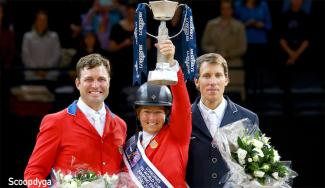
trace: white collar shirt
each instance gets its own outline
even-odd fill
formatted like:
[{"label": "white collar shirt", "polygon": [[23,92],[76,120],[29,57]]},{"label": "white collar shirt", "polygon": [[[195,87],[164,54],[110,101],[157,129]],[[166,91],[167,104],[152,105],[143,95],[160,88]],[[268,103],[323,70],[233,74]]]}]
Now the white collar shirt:
[{"label": "white collar shirt", "polygon": [[142,137],[141,144],[144,149],[146,149],[147,145],[148,146],[152,139],[156,134],[152,134],[145,131],[142,131],[144,132],[140,132],[142,133]]},{"label": "white collar shirt", "polygon": [[105,126],[106,114],[105,104],[103,103],[102,107],[100,110],[96,111],[91,108],[80,98],[79,99],[77,103],[77,106],[86,117],[91,124],[92,124],[99,134],[101,136],[103,135],[104,127]]},{"label": "white collar shirt", "polygon": [[203,103],[201,99],[198,106],[199,108],[201,113],[207,127],[212,137],[214,137],[215,132],[220,125],[225,112],[227,106],[227,102],[223,96],[221,103],[214,109],[210,109],[206,106]]}]

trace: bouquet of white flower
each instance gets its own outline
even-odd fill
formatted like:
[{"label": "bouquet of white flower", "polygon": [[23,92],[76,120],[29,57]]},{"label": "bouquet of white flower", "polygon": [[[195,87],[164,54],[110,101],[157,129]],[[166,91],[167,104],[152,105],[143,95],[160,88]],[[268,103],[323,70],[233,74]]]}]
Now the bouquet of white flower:
[{"label": "bouquet of white flower", "polygon": [[86,163],[77,159],[75,156],[72,156],[71,161],[71,166],[68,170],[56,169],[53,168],[51,172],[52,188],[117,188],[115,187],[122,188],[136,188],[135,184],[132,180],[128,172],[120,172],[116,174],[110,175],[107,173],[103,174],[96,172]]},{"label": "bouquet of white flower", "polygon": [[94,172],[89,170],[80,170],[74,173],[70,172],[65,174],[60,170],[56,171],[53,170],[52,174],[53,173],[55,180],[54,188],[111,188],[116,187],[117,184],[119,180],[118,176],[114,174],[114,175],[110,176],[106,173],[103,175],[98,175]]},{"label": "bouquet of white flower", "polygon": [[218,129],[215,138],[220,151],[230,170],[227,175],[222,178],[221,183],[225,183],[225,187],[281,187],[290,188],[290,181],[298,174],[289,168],[289,162],[280,161],[280,157],[277,150],[275,150],[273,146],[270,145],[270,138],[261,133],[257,125],[252,125],[248,119],[244,119]]}]

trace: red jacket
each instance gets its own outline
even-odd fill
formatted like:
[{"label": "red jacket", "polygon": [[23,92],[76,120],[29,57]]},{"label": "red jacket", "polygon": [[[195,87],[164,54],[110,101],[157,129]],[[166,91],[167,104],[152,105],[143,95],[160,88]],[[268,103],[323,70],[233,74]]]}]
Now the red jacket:
[{"label": "red jacket", "polygon": [[[172,85],[171,87],[173,98],[173,102],[171,114],[169,123],[164,126],[157,135],[153,138],[151,142],[156,141],[158,145],[154,144],[150,144],[146,147],[145,152],[149,159],[155,166],[166,178],[174,187],[187,187],[185,178],[186,172],[186,166],[188,159],[188,153],[191,131],[192,126],[191,125],[192,118],[191,113],[191,107],[189,98],[184,80],[182,71],[181,70],[177,72],[178,76],[178,81],[177,85]],[[154,147],[150,146],[153,145]]]},{"label": "red jacket", "polygon": [[103,137],[101,137],[85,116],[78,108],[75,102],[68,107],[68,108],[57,113],[48,115],[43,118],[37,138],[36,144],[33,152],[30,158],[24,174],[26,180],[31,180],[36,179],[43,180],[48,176],[52,168],[57,170],[60,169],[64,171],[75,171],[77,166],[86,164],[92,170],[96,172],[113,174],[119,171],[121,167],[122,156],[121,149],[126,137],[126,125],[124,121],[114,114],[107,108],[105,128],[104,129]]}]

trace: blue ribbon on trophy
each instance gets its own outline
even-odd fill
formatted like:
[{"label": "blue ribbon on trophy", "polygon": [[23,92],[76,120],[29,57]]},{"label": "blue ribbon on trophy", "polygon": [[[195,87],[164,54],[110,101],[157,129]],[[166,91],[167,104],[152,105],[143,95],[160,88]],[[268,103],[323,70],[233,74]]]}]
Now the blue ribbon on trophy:
[{"label": "blue ribbon on trophy", "polygon": [[135,22],[134,34],[133,47],[134,62],[133,71],[133,85],[136,83],[141,84],[141,77],[143,72],[146,76],[147,74],[147,59],[146,32],[147,34],[146,25],[146,5],[144,4],[138,4],[137,11],[136,9]]},{"label": "blue ribbon on trophy", "polygon": [[195,29],[193,19],[192,12],[191,8],[186,5],[185,6],[185,12],[184,9],[182,14],[184,26],[182,34],[182,47],[184,51],[182,55],[183,59],[182,58],[181,62],[185,62],[182,65],[184,73],[184,79],[187,80],[193,80],[197,71],[197,67],[195,65],[195,61],[197,56],[196,37]]},{"label": "blue ribbon on trophy", "polygon": [[[157,38],[149,33],[147,33],[146,14],[146,6],[151,7],[149,6],[159,2],[167,3],[166,2],[172,3],[176,3],[175,11],[179,6],[184,6],[182,13],[182,30],[173,36],[167,38],[171,39],[181,34],[181,44],[182,52],[181,59],[179,59],[179,63],[183,70],[185,80],[192,80],[197,72],[197,68],[195,65],[195,61],[197,52],[196,43],[196,36],[191,8],[185,4],[181,4],[177,6],[178,2],[169,1],[163,0],[165,1],[158,1],[148,2],[151,4],[142,3],[138,5],[136,12],[135,23],[134,40],[133,44],[134,50],[134,55],[133,78],[133,85],[142,83],[141,79],[142,75],[147,75],[147,54],[146,39],[147,35]],[[170,17],[165,19],[160,19],[163,21],[171,19]]]}]

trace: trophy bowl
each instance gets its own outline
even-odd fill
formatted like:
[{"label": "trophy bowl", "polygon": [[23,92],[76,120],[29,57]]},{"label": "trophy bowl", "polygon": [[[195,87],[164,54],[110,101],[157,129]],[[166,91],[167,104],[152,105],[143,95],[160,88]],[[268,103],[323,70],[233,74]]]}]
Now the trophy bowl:
[{"label": "trophy bowl", "polygon": [[171,1],[165,0],[161,1],[151,1],[149,2],[149,6],[151,9],[153,13],[154,19],[159,20],[165,20],[163,21],[171,20],[173,17],[178,6],[178,2]]}]

